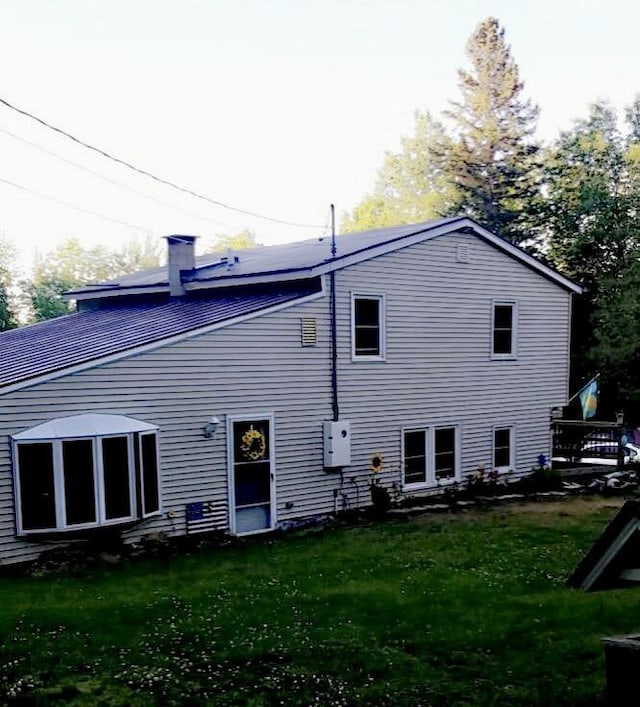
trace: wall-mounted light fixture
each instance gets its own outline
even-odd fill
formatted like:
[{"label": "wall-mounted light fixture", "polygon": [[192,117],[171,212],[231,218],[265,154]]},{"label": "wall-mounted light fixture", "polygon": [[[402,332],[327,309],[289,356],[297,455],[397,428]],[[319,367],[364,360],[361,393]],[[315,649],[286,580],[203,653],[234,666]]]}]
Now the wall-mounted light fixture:
[{"label": "wall-mounted light fixture", "polygon": [[209,439],[213,437],[218,426],[220,421],[218,417],[213,416],[205,425],[203,429],[204,437]]}]

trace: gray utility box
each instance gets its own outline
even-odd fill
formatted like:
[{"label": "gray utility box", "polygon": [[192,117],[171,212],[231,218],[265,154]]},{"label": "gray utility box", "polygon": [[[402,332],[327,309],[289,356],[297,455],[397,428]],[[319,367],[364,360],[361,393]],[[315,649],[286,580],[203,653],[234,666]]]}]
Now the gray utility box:
[{"label": "gray utility box", "polygon": [[347,466],[351,464],[351,443],[350,422],[346,421],[323,421],[323,428],[324,456],[324,468],[337,468]]},{"label": "gray utility box", "polygon": [[603,638],[605,659],[606,687],[606,704],[612,707],[636,707],[640,702],[640,695],[638,691],[638,676],[640,672],[640,635],[629,635]]}]

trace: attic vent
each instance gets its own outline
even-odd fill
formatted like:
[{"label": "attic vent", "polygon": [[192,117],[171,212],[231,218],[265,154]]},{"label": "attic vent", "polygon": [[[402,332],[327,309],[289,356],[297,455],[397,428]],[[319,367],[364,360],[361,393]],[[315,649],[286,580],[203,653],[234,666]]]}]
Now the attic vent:
[{"label": "attic vent", "polygon": [[312,317],[303,317],[301,320],[301,336],[302,346],[316,346],[317,342],[317,336],[316,319]]},{"label": "attic vent", "polygon": [[469,258],[470,252],[469,244],[463,243],[465,244],[459,244],[457,248],[457,262],[465,263],[469,262]]}]

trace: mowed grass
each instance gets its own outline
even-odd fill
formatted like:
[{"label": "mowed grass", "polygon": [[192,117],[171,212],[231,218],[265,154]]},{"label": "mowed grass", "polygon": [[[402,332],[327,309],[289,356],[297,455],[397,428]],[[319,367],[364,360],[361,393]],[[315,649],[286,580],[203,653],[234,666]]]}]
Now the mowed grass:
[{"label": "mowed grass", "polygon": [[319,535],[296,535],[248,541],[238,545],[169,559],[132,561],[85,576],[0,577],[0,704],[141,705],[603,705],[604,669],[601,637],[640,630],[640,590],[630,589],[588,594],[564,587],[567,575],[617,510],[594,501],[576,500],[330,529]]}]

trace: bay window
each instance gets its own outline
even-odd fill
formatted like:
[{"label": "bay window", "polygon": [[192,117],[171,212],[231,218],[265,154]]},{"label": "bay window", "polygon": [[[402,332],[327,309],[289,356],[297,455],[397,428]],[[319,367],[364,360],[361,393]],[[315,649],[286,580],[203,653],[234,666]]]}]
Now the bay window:
[{"label": "bay window", "polygon": [[130,522],[157,513],[160,509],[157,427],[125,416],[101,414],[88,414],[56,419],[15,435],[13,441],[17,529],[19,535],[37,532],[67,531]]}]

